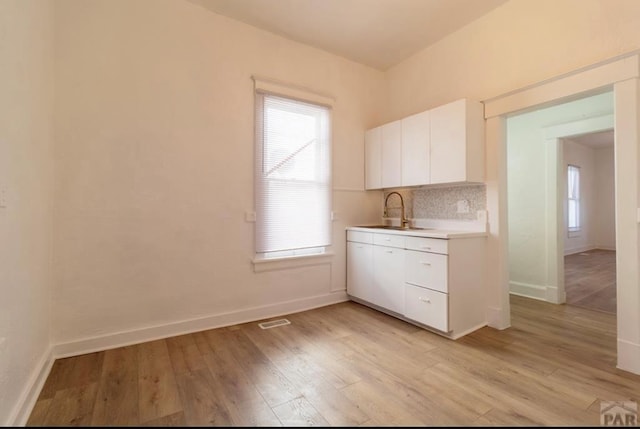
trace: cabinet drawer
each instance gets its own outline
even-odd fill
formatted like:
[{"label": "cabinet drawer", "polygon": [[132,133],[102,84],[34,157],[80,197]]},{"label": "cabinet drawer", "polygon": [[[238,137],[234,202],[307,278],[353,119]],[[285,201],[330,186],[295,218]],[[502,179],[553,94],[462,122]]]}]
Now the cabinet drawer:
[{"label": "cabinet drawer", "polygon": [[413,285],[425,287],[443,292],[448,292],[448,256],[440,254],[407,250],[405,253],[405,281]]},{"label": "cabinet drawer", "polygon": [[374,244],[377,245],[392,247],[403,248],[405,247],[405,238],[409,238],[401,235],[385,234],[374,234],[373,241]]},{"label": "cabinet drawer", "polygon": [[364,243],[371,244],[373,243],[373,233],[364,232],[360,231],[355,231],[347,230],[347,241]]},{"label": "cabinet drawer", "polygon": [[442,239],[431,238],[417,237],[406,237],[406,248],[412,250],[422,251],[427,252],[431,252],[443,254],[448,254],[448,240]]},{"label": "cabinet drawer", "polygon": [[405,317],[447,333],[449,329],[448,316],[448,296],[447,294],[416,286],[405,284]]}]

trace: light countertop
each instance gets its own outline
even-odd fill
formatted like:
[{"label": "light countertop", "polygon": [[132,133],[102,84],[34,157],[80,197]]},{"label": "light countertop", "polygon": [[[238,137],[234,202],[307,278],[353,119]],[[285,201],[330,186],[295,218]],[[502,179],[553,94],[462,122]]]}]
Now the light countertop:
[{"label": "light countertop", "polygon": [[452,230],[436,228],[416,229],[394,229],[375,227],[375,225],[369,226],[365,225],[353,226],[345,228],[348,230],[386,234],[401,235],[421,237],[444,239],[468,238],[479,237],[486,237],[487,233],[483,231],[474,231]]}]

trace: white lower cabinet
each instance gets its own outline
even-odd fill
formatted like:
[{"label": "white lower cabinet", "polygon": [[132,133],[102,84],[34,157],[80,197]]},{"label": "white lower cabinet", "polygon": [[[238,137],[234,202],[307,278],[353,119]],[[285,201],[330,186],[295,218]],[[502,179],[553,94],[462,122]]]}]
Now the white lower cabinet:
[{"label": "white lower cabinet", "polygon": [[485,241],[484,237],[457,239],[442,239],[411,236],[406,233],[393,235],[375,232],[349,231],[347,235],[347,292],[352,299],[432,330],[442,335],[455,339],[486,325],[486,310],[484,284],[484,267]]},{"label": "white lower cabinet", "polygon": [[[347,291],[350,296],[396,313],[401,314],[404,308],[404,237],[400,236],[366,233],[355,231],[349,231],[347,245]],[[385,245],[373,245],[374,241]]]},{"label": "white lower cabinet", "polygon": [[347,242],[347,257],[349,264],[347,271],[347,276],[348,294],[355,296],[367,301],[373,302],[374,298],[372,285],[373,273],[373,245],[359,242]]},{"label": "white lower cabinet", "polygon": [[402,314],[404,306],[404,256],[405,250],[397,248],[381,246],[373,246],[373,287],[374,295],[371,301],[372,303],[396,313]]}]

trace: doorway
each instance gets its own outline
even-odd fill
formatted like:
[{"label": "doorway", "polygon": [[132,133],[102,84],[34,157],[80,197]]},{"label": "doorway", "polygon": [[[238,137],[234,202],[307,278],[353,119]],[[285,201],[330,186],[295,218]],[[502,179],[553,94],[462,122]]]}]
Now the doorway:
[{"label": "doorway", "polygon": [[564,190],[563,229],[560,234],[564,242],[564,272],[566,304],[592,310],[615,314],[617,305],[616,300],[615,205],[615,194],[614,129],[562,139],[562,149],[563,159],[561,167],[564,171],[559,184]]},{"label": "doorway", "polygon": [[487,254],[487,314],[489,326],[499,329],[510,327],[508,235],[508,218],[506,124],[507,117],[514,114],[581,98],[614,88],[616,185],[615,206],[616,227],[617,355],[617,367],[640,375],[640,268],[637,263],[640,258],[640,233],[638,210],[640,206],[639,154],[640,132],[639,120],[640,112],[640,57],[637,52],[622,56],[552,79],[484,101],[486,125],[486,180],[488,219]]},{"label": "doorway", "polygon": [[[579,145],[579,141],[592,134],[611,130],[614,125],[614,103],[612,90],[602,93],[520,114],[510,116],[506,119],[507,135],[507,177],[509,288],[510,293],[557,304],[566,302],[565,283],[565,256],[568,250],[585,251],[594,248],[595,206],[594,194],[595,176],[594,156],[588,148]],[[567,186],[569,170],[576,182],[572,183],[583,198],[568,200]],[[570,210],[575,224],[567,225]]]}]

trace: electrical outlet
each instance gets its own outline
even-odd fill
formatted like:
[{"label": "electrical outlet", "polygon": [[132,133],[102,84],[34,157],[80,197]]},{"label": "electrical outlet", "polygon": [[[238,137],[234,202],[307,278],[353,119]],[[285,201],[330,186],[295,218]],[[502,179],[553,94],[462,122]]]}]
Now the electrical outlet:
[{"label": "electrical outlet", "polygon": [[4,188],[0,188],[0,209],[5,208],[7,208],[7,193],[5,189]]},{"label": "electrical outlet", "polygon": [[457,213],[469,213],[470,209],[468,200],[458,200],[457,203]]}]

